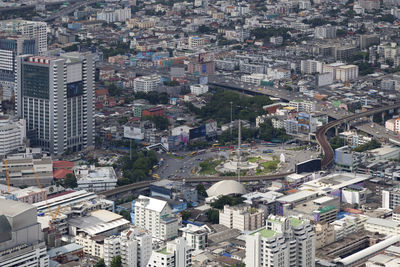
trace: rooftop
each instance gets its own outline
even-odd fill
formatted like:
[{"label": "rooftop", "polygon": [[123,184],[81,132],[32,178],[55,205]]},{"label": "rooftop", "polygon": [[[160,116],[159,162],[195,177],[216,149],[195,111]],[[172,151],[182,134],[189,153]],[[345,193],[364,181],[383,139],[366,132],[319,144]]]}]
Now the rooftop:
[{"label": "rooftop", "polygon": [[275,231],[264,228],[251,234],[252,235],[256,235],[254,234],[259,233],[261,237],[265,238],[269,238],[273,237],[276,233]]},{"label": "rooftop", "polygon": [[302,224],[303,222],[303,221],[295,217],[291,217],[290,219],[292,226],[296,227]]}]

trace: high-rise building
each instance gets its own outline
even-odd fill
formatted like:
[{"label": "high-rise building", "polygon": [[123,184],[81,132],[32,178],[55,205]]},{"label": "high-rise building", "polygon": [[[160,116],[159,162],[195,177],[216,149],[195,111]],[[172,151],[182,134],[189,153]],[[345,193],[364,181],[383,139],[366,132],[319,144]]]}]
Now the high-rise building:
[{"label": "high-rise building", "polygon": [[124,266],[146,267],[151,255],[152,251],[152,238],[148,233],[137,228],[132,227],[124,231],[118,236],[114,235],[104,239],[104,259],[106,266],[110,265],[113,257],[120,255],[121,257],[123,267]]},{"label": "high-rise building", "polygon": [[135,203],[134,220],[134,224],[138,227],[149,231],[153,238],[157,238],[163,240],[168,240],[174,238],[178,236],[178,221],[176,217],[171,216],[172,210],[167,201],[140,195]]},{"label": "high-rise building", "polygon": [[0,156],[4,156],[11,153],[15,152],[19,149],[24,147],[24,143],[26,138],[25,125],[25,119],[19,119],[15,118],[5,115],[0,115]]},{"label": "high-rise building", "polygon": [[188,267],[192,266],[191,258],[192,254],[192,248],[189,246],[184,238],[181,237],[169,242],[168,242],[166,247],[160,250],[154,251],[152,253],[147,267],[162,267],[167,266]]},{"label": "high-rise building", "polygon": [[336,38],[336,34],[337,30],[335,26],[327,25],[326,26],[322,26],[316,27],[314,32],[315,38],[324,39],[329,39]]},{"label": "high-rise building", "polygon": [[2,87],[2,96],[0,100],[11,100],[13,94],[15,89],[15,62],[16,56],[26,54],[30,54],[34,55],[37,54],[37,50],[36,43],[35,39],[31,39],[24,37],[20,35],[12,35],[6,34],[0,36],[0,87]]},{"label": "high-rise building", "polygon": [[94,64],[92,55],[73,52],[58,57],[18,56],[17,61],[16,114],[26,120],[27,135],[32,145],[40,147],[44,150],[56,155],[68,151],[78,151],[94,144]]},{"label": "high-rise building", "polygon": [[36,50],[39,55],[44,55],[47,50],[47,24],[44,22],[33,21],[21,20],[8,20],[4,21],[0,21],[0,29],[5,32],[14,33],[26,38],[35,40],[35,46]]},{"label": "high-rise building", "polygon": [[311,74],[318,73],[322,73],[323,67],[323,62],[318,61],[314,60],[301,60],[301,73]]},{"label": "high-rise building", "polygon": [[252,208],[251,206],[241,205],[229,207],[228,205],[225,205],[223,210],[220,211],[219,216],[219,223],[226,226],[231,229],[237,229],[243,231],[255,230],[260,228],[265,225],[264,212],[262,209]]},{"label": "high-rise building", "polygon": [[273,267],[285,267],[290,266],[315,267],[315,234],[309,221],[300,219],[295,217],[285,217],[270,215],[266,221],[266,227],[260,229],[246,236],[246,255],[245,262],[246,266]]},{"label": "high-rise building", "polygon": [[49,267],[49,257],[46,252],[46,246],[43,240],[40,223],[37,222],[37,211],[35,207],[29,204],[11,200],[0,199],[0,223],[1,227],[0,242],[0,266],[5,267],[30,266],[43,267]]},{"label": "high-rise building", "polygon": [[188,245],[190,245],[192,249],[197,250],[204,250],[208,245],[208,234],[212,231],[206,225],[202,226],[198,226],[191,224],[187,224],[187,226],[185,227],[180,229],[181,234],[182,232],[182,237],[187,241]]}]

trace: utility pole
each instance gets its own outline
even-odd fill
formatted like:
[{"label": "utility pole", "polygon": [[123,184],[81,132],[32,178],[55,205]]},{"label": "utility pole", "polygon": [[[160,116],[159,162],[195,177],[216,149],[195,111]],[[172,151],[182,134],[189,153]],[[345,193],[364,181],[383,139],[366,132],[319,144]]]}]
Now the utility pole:
[{"label": "utility pole", "polygon": [[233,127],[232,122],[232,106],[233,102],[231,100],[230,105],[231,105],[230,116],[230,136],[232,140],[232,125]]},{"label": "utility pole", "polygon": [[238,154],[237,169],[238,181],[240,184],[240,171],[241,155],[241,121],[239,118],[238,123]]}]

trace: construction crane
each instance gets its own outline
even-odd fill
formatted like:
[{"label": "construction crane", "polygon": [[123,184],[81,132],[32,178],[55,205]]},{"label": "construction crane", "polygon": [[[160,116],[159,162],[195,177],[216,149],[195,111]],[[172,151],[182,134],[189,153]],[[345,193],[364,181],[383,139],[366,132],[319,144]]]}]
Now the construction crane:
[{"label": "construction crane", "polygon": [[55,221],[58,215],[60,209],[60,205],[59,204],[55,213],[53,213],[47,200],[47,196],[44,191],[42,187],[38,176],[33,166],[32,169],[33,172],[38,186],[41,190],[42,196],[45,201],[46,205],[51,217],[51,220],[49,224],[50,229],[53,229],[52,224],[53,221]]},{"label": "construction crane", "polygon": [[8,194],[10,191],[10,180],[8,168],[7,161],[5,158],[4,162],[6,177],[7,184],[8,188]]}]

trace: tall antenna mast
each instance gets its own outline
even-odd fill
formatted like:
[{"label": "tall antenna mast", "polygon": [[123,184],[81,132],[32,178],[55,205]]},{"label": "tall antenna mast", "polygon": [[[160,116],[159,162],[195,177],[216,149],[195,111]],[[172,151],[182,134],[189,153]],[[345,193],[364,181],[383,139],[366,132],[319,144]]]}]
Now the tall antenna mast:
[{"label": "tall antenna mast", "polygon": [[240,184],[240,171],[241,155],[241,121],[239,118],[238,123],[238,153],[236,154],[238,154],[237,169],[238,181]]}]

